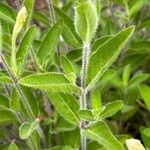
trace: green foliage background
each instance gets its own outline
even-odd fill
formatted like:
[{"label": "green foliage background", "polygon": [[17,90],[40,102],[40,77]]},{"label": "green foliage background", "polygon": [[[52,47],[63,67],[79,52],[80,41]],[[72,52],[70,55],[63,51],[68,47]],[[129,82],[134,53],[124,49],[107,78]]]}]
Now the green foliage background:
[{"label": "green foliage background", "polygon": [[149,85],[150,73],[150,0],[75,0],[34,0],[1,0],[0,3],[0,150],[28,150],[26,149],[40,150],[123,150],[127,149],[126,140],[132,138],[139,139],[146,150],[150,150],[150,83]]}]

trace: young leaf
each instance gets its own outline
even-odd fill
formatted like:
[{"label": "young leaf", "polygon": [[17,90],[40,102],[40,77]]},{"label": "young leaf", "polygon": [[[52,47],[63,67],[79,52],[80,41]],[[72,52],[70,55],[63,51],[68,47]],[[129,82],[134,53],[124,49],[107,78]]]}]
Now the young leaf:
[{"label": "young leaf", "polygon": [[15,24],[13,31],[13,34],[12,39],[14,43],[16,40],[16,38],[21,30],[26,20],[27,16],[27,10],[25,6],[23,8],[22,7],[18,13]]},{"label": "young leaf", "polygon": [[71,93],[76,92],[74,93],[79,93],[80,91],[80,89],[74,85],[72,85],[69,81],[63,74],[55,73],[39,73],[37,74],[32,75],[28,76],[27,76],[19,80],[19,83],[25,86],[29,87],[36,88],[44,90],[47,90],[51,92],[56,92]]},{"label": "young leaf", "polygon": [[97,28],[98,24],[98,16],[96,8],[93,2],[89,1],[85,2],[82,2],[78,5],[75,7],[75,27],[76,31],[83,41],[84,42],[85,42],[89,43],[92,39],[93,38]]},{"label": "young leaf", "polygon": [[15,23],[16,14],[14,10],[13,10],[8,6],[2,3],[0,3],[0,19],[2,19],[9,23]]},{"label": "young leaf", "polygon": [[98,91],[94,91],[92,95],[92,109],[94,114],[97,115],[98,115],[101,110],[102,105],[101,102],[101,96],[99,92]]},{"label": "young leaf", "polygon": [[102,118],[107,118],[113,115],[123,107],[123,102],[121,101],[117,101],[110,103],[106,105],[106,107],[103,112],[102,111],[99,117]]},{"label": "young leaf", "polygon": [[89,122],[92,121],[94,121],[94,116],[90,110],[79,110],[78,115],[81,119]]},{"label": "young leaf", "polygon": [[88,128],[83,130],[83,134],[88,138],[92,140],[96,141],[100,144],[102,145],[109,150],[124,150],[124,149],[121,143],[118,141],[117,140],[113,135],[107,126],[103,121],[99,121],[93,124],[89,127]]},{"label": "young leaf", "polygon": [[24,140],[30,137],[33,132],[37,129],[39,128],[39,120],[35,120],[34,122],[30,123],[27,122],[23,123],[19,129],[19,134],[20,138]]},{"label": "young leaf", "polygon": [[50,30],[46,36],[41,44],[37,54],[38,61],[42,68],[43,67],[45,68],[47,64],[54,56],[55,51],[59,37],[61,33],[62,27],[62,20],[59,20]]},{"label": "young leaf", "polygon": [[36,27],[34,26],[32,26],[32,28],[31,26],[25,35],[19,46],[19,48],[16,55],[18,68],[18,76],[21,74],[24,67],[26,58],[29,50],[33,41],[36,31]]},{"label": "young leaf", "polygon": [[112,64],[117,58],[120,53],[121,50],[127,41],[131,36],[133,34],[134,28],[133,26],[130,27],[117,34],[113,37],[98,48],[91,56],[89,62],[87,77],[87,81],[88,89],[90,89],[96,84],[99,79],[103,74]]},{"label": "young leaf", "polygon": [[79,110],[79,105],[76,99],[71,95],[67,94],[53,93],[49,93],[48,95],[51,102],[55,107],[57,111],[58,112],[59,112],[62,117],[69,122],[76,125],[79,125],[79,121],[77,113]]},{"label": "young leaf", "polygon": [[130,65],[126,65],[124,69],[122,78],[124,85],[127,85],[130,77],[131,70],[131,66]]},{"label": "young leaf", "polygon": [[79,38],[76,33],[75,30],[73,21],[66,15],[64,11],[55,6],[54,7],[54,8],[57,14],[63,19],[64,25],[62,33],[63,38],[68,45],[69,45],[76,49],[76,48],[80,48],[82,47],[81,40],[80,42]]},{"label": "young leaf", "polygon": [[19,150],[16,144],[12,142],[8,148],[8,150]]},{"label": "young leaf", "polygon": [[32,16],[33,10],[33,8],[35,0],[24,0],[24,6],[26,7],[28,14],[25,25],[25,26],[27,30]]},{"label": "young leaf", "polygon": [[150,87],[146,85],[142,84],[139,86],[141,96],[145,103],[148,108],[149,110],[150,108]]}]

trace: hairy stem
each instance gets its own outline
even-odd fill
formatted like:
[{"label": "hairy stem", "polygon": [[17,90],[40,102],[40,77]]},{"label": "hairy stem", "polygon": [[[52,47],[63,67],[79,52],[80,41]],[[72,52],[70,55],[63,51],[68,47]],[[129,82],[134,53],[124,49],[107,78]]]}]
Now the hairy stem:
[{"label": "hairy stem", "polygon": [[[16,88],[22,101],[24,105],[26,110],[27,110],[28,114],[32,120],[35,120],[35,117],[33,113],[27,100],[21,88],[21,87],[17,82],[17,80],[13,73],[11,71],[2,53],[0,55],[3,62],[4,66],[6,69],[14,84],[14,85]],[[39,127],[38,132],[42,139],[44,144],[45,144],[45,138],[43,132],[41,128],[40,129]]]},{"label": "hairy stem", "polygon": [[[84,43],[83,46],[83,51],[82,60],[82,64],[81,79],[81,83],[82,93],[80,97],[80,109],[86,109],[87,107],[87,103],[86,94],[87,96],[86,83],[87,71],[89,59],[90,51],[90,44],[88,43]],[[84,129],[86,124],[86,122],[82,120],[81,120],[80,124],[81,130],[81,150],[86,150],[86,146],[87,144],[86,139],[83,135],[82,133],[82,129]]]}]

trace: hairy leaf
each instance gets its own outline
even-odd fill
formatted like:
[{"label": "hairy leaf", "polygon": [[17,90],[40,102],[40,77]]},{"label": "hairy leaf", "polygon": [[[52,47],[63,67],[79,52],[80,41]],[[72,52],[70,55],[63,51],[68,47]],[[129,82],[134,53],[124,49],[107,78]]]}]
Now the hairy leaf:
[{"label": "hairy leaf", "polygon": [[94,4],[90,1],[85,1],[87,2],[82,2],[78,5],[75,8],[75,28],[78,34],[81,38],[84,41],[82,42],[86,42],[89,43],[92,39],[93,38],[97,28],[98,24],[98,16],[96,8]]},{"label": "hairy leaf", "polygon": [[59,37],[61,33],[62,27],[62,20],[59,20],[50,30],[44,39],[40,46],[39,50],[37,54],[38,61],[41,66],[45,68],[47,64],[54,56],[55,51]]},{"label": "hairy leaf", "polygon": [[133,34],[134,28],[133,26],[130,27],[124,30],[117,34],[109,40],[99,47],[98,48],[91,56],[89,62],[88,73],[87,77],[87,81],[88,89],[90,89],[96,84],[99,79],[103,74],[112,64],[117,58],[120,53],[121,50],[127,41],[131,36]]},{"label": "hairy leaf", "polygon": [[21,74],[24,67],[26,58],[29,50],[33,41],[36,31],[36,27],[34,26],[32,26],[32,28],[31,26],[25,35],[19,46],[19,48],[16,55],[18,68],[18,75],[19,75]]},{"label": "hairy leaf", "polygon": [[123,107],[123,101],[116,101],[111,103],[110,103],[106,105],[106,107],[102,113],[101,113],[99,117],[101,118],[105,118],[109,117],[113,115]]},{"label": "hairy leaf", "polygon": [[109,150],[124,150],[124,149],[121,143],[118,141],[117,140],[113,135],[107,126],[103,121],[99,121],[93,124],[88,128],[84,130],[83,129],[83,134],[88,138],[92,140],[96,141],[100,144],[102,145]]},{"label": "hairy leaf", "polygon": [[79,125],[77,124],[79,124],[79,120],[77,114],[77,113],[79,110],[79,105],[76,99],[71,95],[67,94],[53,93],[49,93],[49,98],[51,102],[55,107],[57,111],[58,112],[59,112],[62,117],[69,122],[73,124]]},{"label": "hairy leaf", "polygon": [[89,122],[92,121],[94,121],[94,114],[93,116],[92,111],[88,110],[79,110],[78,114],[81,119]]},{"label": "hairy leaf", "polygon": [[23,123],[19,129],[19,134],[20,138],[24,140],[30,137],[28,136],[31,136],[32,132],[39,128],[39,120],[35,120],[34,122],[30,123],[27,122]]},{"label": "hairy leaf", "polygon": [[73,21],[65,14],[65,12],[57,7],[54,6],[54,8],[57,14],[62,18],[64,23],[64,27],[62,33],[63,38],[65,41],[67,43],[74,48],[75,48],[75,49],[80,47],[80,48],[82,47],[81,42],[81,41],[77,35],[75,30]]},{"label": "hairy leaf", "polygon": [[69,81],[63,74],[55,73],[37,73],[39,74],[35,74],[33,75],[27,76],[19,80],[19,83],[25,86],[39,89],[43,90],[47,90],[52,92],[56,92],[71,93],[76,92],[74,93],[79,93],[80,91],[80,89],[74,85],[72,85]]},{"label": "hairy leaf", "polygon": [[27,19],[25,25],[25,26],[27,30],[32,16],[33,10],[33,8],[35,0],[24,0],[24,6],[26,7],[28,14]]},{"label": "hairy leaf", "polygon": [[2,19],[8,22],[9,23],[15,23],[16,13],[15,11],[8,6],[2,3],[0,3],[0,19]]}]

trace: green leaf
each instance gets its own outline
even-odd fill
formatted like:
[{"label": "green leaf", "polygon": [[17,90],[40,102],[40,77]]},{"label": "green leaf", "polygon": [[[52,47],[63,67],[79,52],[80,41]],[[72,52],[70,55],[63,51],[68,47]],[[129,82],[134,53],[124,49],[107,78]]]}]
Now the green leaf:
[{"label": "green leaf", "polygon": [[72,64],[68,58],[64,56],[61,56],[61,64],[65,73],[67,78],[68,78],[71,83],[75,84],[76,80],[76,75]]},{"label": "green leaf", "polygon": [[[61,140],[64,146],[65,145],[69,145],[70,147],[70,149],[69,148],[65,150],[76,150],[80,147],[80,132],[79,128],[76,128],[75,130],[64,132],[59,133]],[[71,148],[72,146],[72,149]]]},{"label": "green leaf", "polygon": [[64,23],[64,27],[62,33],[63,38],[68,45],[69,45],[76,49],[77,48],[81,48],[82,46],[81,41],[76,33],[74,26],[74,24],[72,20],[66,15],[64,11],[55,6],[54,7],[54,8],[57,14],[62,18]]},{"label": "green leaf", "polygon": [[44,68],[48,65],[47,64],[54,56],[55,51],[57,44],[59,38],[62,30],[62,20],[59,20],[50,30],[46,36],[41,44],[37,54],[38,61],[42,68],[43,66]]},{"label": "green leaf", "polygon": [[12,83],[12,81],[8,76],[3,73],[0,73],[0,82],[3,83]]},{"label": "green leaf", "polygon": [[112,64],[117,58],[120,53],[121,50],[127,41],[131,36],[133,34],[134,28],[133,26],[130,27],[124,30],[117,34],[98,48],[91,56],[89,62],[89,64],[87,74],[87,81],[88,89],[91,89],[96,84],[99,79],[104,73]]},{"label": "green leaf", "polygon": [[10,102],[9,98],[1,94],[0,95],[0,105],[5,107],[9,108],[9,102]]},{"label": "green leaf", "polygon": [[146,135],[143,131],[147,129],[149,130],[150,129],[142,126],[140,129],[140,131],[141,137],[145,147],[150,147],[150,142],[149,138],[150,140],[149,135],[147,137],[147,133]]},{"label": "green leaf", "polygon": [[83,41],[84,42],[85,42],[89,43],[92,39],[93,38],[97,28],[98,24],[98,15],[97,10],[95,6],[91,1],[86,1],[88,2],[82,2],[78,5],[75,8],[75,27],[76,31]]},{"label": "green leaf", "polygon": [[129,19],[140,10],[143,5],[144,5],[145,1],[146,0],[133,0],[135,1],[130,1],[129,6],[129,12],[128,17]]},{"label": "green leaf", "polygon": [[27,100],[31,110],[32,110],[33,115],[34,113],[35,118],[38,117],[39,113],[39,109],[38,102],[34,94],[30,88],[26,87],[22,87],[22,91],[23,91],[25,98],[26,96],[26,100]]},{"label": "green leaf", "polygon": [[101,102],[101,96],[99,92],[95,90],[92,94],[92,110],[95,115],[99,115],[99,114],[101,110],[102,105]]},{"label": "green leaf", "polygon": [[17,13],[8,6],[2,3],[0,3],[0,19],[4,19],[3,20],[8,22],[9,23],[15,23],[16,14]]},{"label": "green leaf", "polygon": [[79,120],[77,114],[77,113],[79,110],[79,105],[76,99],[71,95],[67,94],[53,93],[49,93],[48,95],[51,102],[53,104],[57,111],[64,119],[73,124],[79,125]]},{"label": "green leaf", "polygon": [[150,87],[146,85],[142,84],[139,86],[141,96],[145,103],[148,108],[149,110],[150,108]]},{"label": "green leaf", "polygon": [[16,144],[12,142],[9,147],[8,150],[19,150]]},{"label": "green leaf", "polygon": [[79,93],[80,91],[80,89],[76,86],[71,84],[67,78],[62,74],[56,73],[37,73],[39,74],[30,75],[23,78],[19,80],[19,83],[25,86],[39,89],[43,90],[47,90],[51,92],[56,92],[71,93],[76,92],[74,93]]},{"label": "green leaf", "polygon": [[130,77],[131,70],[131,66],[130,65],[126,65],[124,69],[122,78],[124,86],[125,85],[127,85]]},{"label": "green leaf", "polygon": [[93,116],[92,111],[88,110],[79,110],[78,115],[80,118],[80,119],[90,122],[90,121],[94,121],[94,114]]},{"label": "green leaf", "polygon": [[97,141],[98,143],[102,145],[109,150],[124,150],[124,149],[121,143],[118,141],[117,140],[113,135],[107,126],[103,121],[99,121],[93,124],[89,127],[87,129],[83,130],[83,134],[88,138],[91,140]]},{"label": "green leaf", "polygon": [[39,120],[38,119],[34,121],[35,122],[29,123],[27,122],[23,123],[19,129],[19,134],[20,138],[24,140],[30,137],[33,132],[37,129],[39,128]]},{"label": "green leaf", "polygon": [[72,61],[77,61],[81,59],[82,55],[82,49],[74,49],[76,50],[69,51],[66,56],[67,56],[68,59]]},{"label": "green leaf", "polygon": [[10,103],[10,108],[15,111],[17,112],[20,111],[20,98],[16,89],[17,88],[13,88],[12,93],[12,95]]},{"label": "green leaf", "polygon": [[0,106],[0,116],[3,116],[1,117],[0,118],[0,123],[10,123],[18,121],[17,120],[16,116],[15,116],[14,112],[9,109],[5,108],[7,107]]},{"label": "green leaf", "polygon": [[110,35],[106,35],[108,36],[104,36],[96,40],[93,45],[91,49],[92,51],[93,52],[97,50],[100,46],[101,45],[102,45],[114,36]]},{"label": "green leaf", "polygon": [[33,14],[33,18],[40,22],[47,27],[50,27],[50,21],[49,21],[47,16],[46,16],[42,13],[38,11],[34,11]]},{"label": "green leaf", "polygon": [[28,30],[20,44],[16,55],[18,68],[18,75],[19,75],[21,74],[24,67],[27,55],[30,48],[33,42],[34,37],[36,32],[36,28],[37,27],[33,26],[28,29],[30,30]]},{"label": "green leaf", "polygon": [[147,128],[143,130],[143,132],[146,136],[150,138],[150,128]]},{"label": "green leaf", "polygon": [[25,25],[26,29],[28,29],[29,24],[32,17],[33,9],[34,4],[35,0],[24,0],[24,6],[26,7],[28,14],[27,19]]},{"label": "green leaf", "polygon": [[66,74],[70,74],[70,73],[74,72],[74,69],[70,61],[68,61],[70,60],[66,58],[68,57],[62,56],[61,57],[61,62],[63,69]]},{"label": "green leaf", "polygon": [[135,76],[129,81],[128,86],[131,86],[129,87],[133,86],[138,85],[146,80],[150,77],[150,75],[145,73],[146,74],[139,74]]},{"label": "green leaf", "polygon": [[124,104],[123,105],[123,101],[119,101],[121,100],[113,102],[112,102],[106,105],[106,107],[103,112],[102,111],[99,117],[102,118],[107,118],[112,116],[113,115],[122,108]]}]

